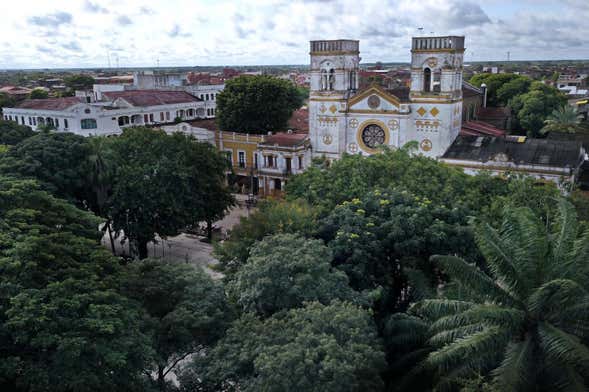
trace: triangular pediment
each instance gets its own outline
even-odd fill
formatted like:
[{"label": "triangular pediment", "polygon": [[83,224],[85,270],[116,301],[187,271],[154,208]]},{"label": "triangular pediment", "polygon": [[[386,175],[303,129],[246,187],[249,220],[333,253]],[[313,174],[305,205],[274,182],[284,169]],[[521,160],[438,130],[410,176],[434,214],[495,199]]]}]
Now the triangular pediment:
[{"label": "triangular pediment", "polygon": [[400,100],[395,96],[389,93],[377,85],[373,85],[355,95],[349,100],[348,105],[350,111],[394,111],[399,111]]}]

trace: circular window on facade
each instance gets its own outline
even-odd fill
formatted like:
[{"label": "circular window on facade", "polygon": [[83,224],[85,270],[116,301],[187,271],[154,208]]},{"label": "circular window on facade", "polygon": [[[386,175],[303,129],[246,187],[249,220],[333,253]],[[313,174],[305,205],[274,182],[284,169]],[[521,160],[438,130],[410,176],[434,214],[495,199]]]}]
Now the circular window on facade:
[{"label": "circular window on facade", "polygon": [[363,142],[367,147],[371,148],[375,148],[383,144],[384,144],[386,137],[385,132],[381,126],[375,124],[371,124],[367,126],[362,130],[361,137]]},{"label": "circular window on facade", "polygon": [[376,95],[371,95],[368,99],[368,105],[371,109],[375,109],[379,107],[380,103],[380,98]]},{"label": "circular window on facade", "polygon": [[83,111],[87,114],[88,114],[92,111],[90,109],[86,109]]}]

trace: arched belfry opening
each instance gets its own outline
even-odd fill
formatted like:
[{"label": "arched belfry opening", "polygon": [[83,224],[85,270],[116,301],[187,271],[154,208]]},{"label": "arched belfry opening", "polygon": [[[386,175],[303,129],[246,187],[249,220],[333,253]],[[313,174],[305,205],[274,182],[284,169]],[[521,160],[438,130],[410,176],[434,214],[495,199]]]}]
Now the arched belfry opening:
[{"label": "arched belfry opening", "polygon": [[334,69],[330,69],[329,74],[329,85],[328,89],[330,90],[334,90],[335,82],[335,71]]},{"label": "arched belfry opening", "polygon": [[424,78],[423,92],[430,92],[431,88],[431,83],[432,73],[430,69],[431,68],[425,68],[423,72]]}]

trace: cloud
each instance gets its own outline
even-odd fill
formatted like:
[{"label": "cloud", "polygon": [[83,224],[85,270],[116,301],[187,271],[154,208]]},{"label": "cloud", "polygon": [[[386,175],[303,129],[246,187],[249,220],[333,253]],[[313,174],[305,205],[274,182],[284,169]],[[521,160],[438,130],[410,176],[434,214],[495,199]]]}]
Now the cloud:
[{"label": "cloud", "polygon": [[133,22],[128,16],[124,15],[121,15],[116,18],[116,22],[121,26],[127,26],[133,24]]},{"label": "cloud", "polygon": [[71,24],[73,19],[71,14],[66,12],[58,12],[54,13],[41,16],[33,16],[28,18],[28,22],[33,25],[41,27],[53,28],[57,28],[62,25],[67,25]]},{"label": "cloud", "polygon": [[107,9],[99,5],[88,0],[86,0],[84,4],[84,9],[89,12],[94,13],[99,13],[108,14],[109,12]]},{"label": "cloud", "polygon": [[448,11],[438,15],[445,23],[447,28],[463,28],[469,26],[476,26],[491,22],[489,17],[478,4],[467,2],[459,2],[455,1],[450,3]]},{"label": "cloud", "polygon": [[175,24],[172,29],[168,34],[168,35],[170,38],[182,37],[189,37],[192,35],[189,33],[183,33],[179,24]]},{"label": "cloud", "polygon": [[155,14],[154,10],[146,6],[141,6],[139,10],[140,14],[147,15],[151,15]]},{"label": "cloud", "polygon": [[64,43],[60,45],[62,48],[73,51],[81,51],[82,49],[78,43],[74,41],[72,41],[68,43]]}]

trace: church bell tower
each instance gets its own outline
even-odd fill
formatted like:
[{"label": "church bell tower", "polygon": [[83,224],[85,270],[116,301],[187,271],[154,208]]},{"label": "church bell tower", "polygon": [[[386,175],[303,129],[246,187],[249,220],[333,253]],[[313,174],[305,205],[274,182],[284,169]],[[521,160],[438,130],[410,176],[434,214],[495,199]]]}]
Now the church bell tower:
[{"label": "church bell tower", "polygon": [[310,56],[311,60],[310,77],[310,95],[309,104],[310,136],[314,156],[325,156],[331,159],[339,158],[345,150],[345,115],[347,99],[358,90],[359,50],[359,40],[322,40],[310,42]]},{"label": "church bell tower", "polygon": [[414,138],[419,142],[419,150],[422,154],[434,157],[442,156],[460,132],[462,111],[462,80],[464,49],[464,37],[458,36],[447,36],[443,37],[416,37],[412,39],[411,81],[410,98],[415,133]]}]

